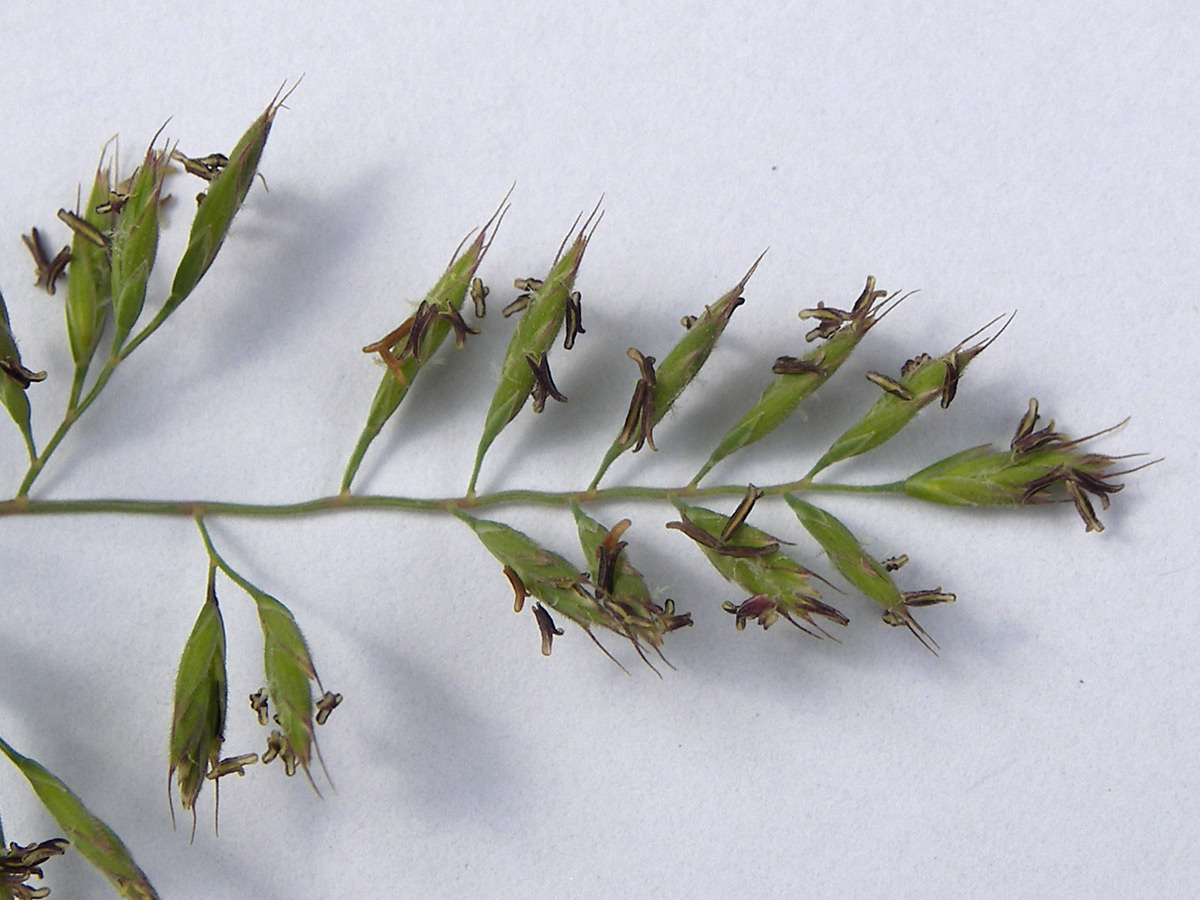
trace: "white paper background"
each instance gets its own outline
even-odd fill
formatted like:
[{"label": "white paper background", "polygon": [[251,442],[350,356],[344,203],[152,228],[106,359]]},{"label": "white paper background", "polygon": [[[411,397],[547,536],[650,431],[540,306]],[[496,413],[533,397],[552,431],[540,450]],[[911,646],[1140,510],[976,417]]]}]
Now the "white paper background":
[{"label": "white paper background", "polygon": [[[289,604],[306,631],[324,682],[347,697],[319,738],[337,789],[320,798],[273,767],[224,784],[221,837],[213,838],[206,797],[194,846],[170,827],[163,790],[174,665],[204,594],[204,551],[189,521],[109,517],[0,520],[0,734],[66,779],[125,839],[164,897],[760,896],[879,897],[1193,896],[1198,882],[1195,466],[1197,219],[1197,14],[1191,4],[743,4],[739,10],[683,3],[340,4],[326,8],[213,1],[181,7],[114,1],[102,9],[9,2],[0,9],[0,99],[6,154],[0,177],[0,279],[26,359],[52,376],[30,392],[43,443],[65,401],[70,358],[61,334],[61,301],[31,288],[31,263],[17,236],[34,224],[65,240],[56,219],[116,130],[127,171],[159,126],[194,155],[230,147],[283,80],[305,79],[277,120],[262,166],[271,193],[255,189],[204,285],[122,370],[52,460],[34,495],[296,500],[333,492],[381,372],[357,349],[406,318],[468,230],[482,223],[515,181],[511,210],[480,273],[494,288],[484,335],[417,387],[363,466],[360,489],[430,496],[462,492],[509,324],[496,315],[512,277],[544,272],[573,218],[603,197],[604,214],[579,276],[587,332],[569,357],[555,350],[555,377],[571,404],[519,417],[488,454],[480,488],[583,485],[621,421],[634,371],[623,350],[633,344],[661,358],[679,334],[678,317],[718,298],[769,245],[718,353],[657,435],[661,451],[617,462],[611,481],[682,482],[762,386],[764,361],[803,349],[799,307],[852,302],[869,272],[888,288],[922,288],[866,341],[844,374],[781,431],[714,472],[720,482],[795,478],[875,392],[854,374],[945,349],[999,313],[1020,310],[1004,337],[973,365],[951,410],[933,410],[881,452],[844,467],[846,480],[885,481],[971,444],[1007,440],[1030,395],[1072,435],[1134,418],[1101,449],[1167,457],[1116,497],[1103,535],[1087,535],[1070,508],[984,515],[848,497],[827,502],[879,555],[910,554],[902,585],[954,589],[960,602],[921,617],[944,650],[937,660],[858,597],[833,600],[853,619],[840,644],[811,641],[785,625],[738,634],[719,603],[739,599],[651,504],[600,508],[600,518],[634,517],[629,551],[642,571],[697,620],[666,643],[676,671],[659,680],[610,640],[634,674],[626,677],[571,628],[543,660],[531,616],[514,616],[499,567],[456,521],[364,513],[282,522],[212,519],[212,534],[235,567]],[[230,645],[230,753],[262,740],[242,697],[261,684],[261,638],[251,605],[227,582],[220,590]],[[57,833],[14,769],[0,768],[0,807],[9,839],[27,842]],[[105,884],[75,855],[46,867],[56,897],[104,896]],[[513,509],[500,516],[566,552],[575,547],[567,514]],[[755,513],[822,571],[825,562],[782,507]],[[180,179],[162,258],[178,258],[195,183]],[[24,468],[16,430],[0,430],[0,475],[15,486]]]}]

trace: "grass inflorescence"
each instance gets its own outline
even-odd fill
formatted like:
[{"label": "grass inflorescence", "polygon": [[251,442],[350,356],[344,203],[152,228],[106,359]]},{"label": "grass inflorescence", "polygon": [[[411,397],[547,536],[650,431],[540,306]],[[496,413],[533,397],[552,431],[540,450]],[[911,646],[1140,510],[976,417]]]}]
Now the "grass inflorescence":
[{"label": "grass inflorescence", "polygon": [[[939,646],[914,617],[912,610],[956,601],[942,586],[902,589],[896,574],[908,557],[874,558],[844,522],[813,499],[850,492],[954,506],[1036,508],[1052,502],[1071,502],[1089,533],[1104,530],[1094,504],[1107,509],[1121,477],[1137,470],[1082,445],[1106,432],[1074,439],[1041,421],[1037,400],[1030,400],[1007,447],[973,446],[886,484],[852,485],[826,479],[826,470],[883,446],[934,403],[949,408],[969,366],[1009,324],[970,344],[999,318],[938,356],[916,354],[894,373],[861,372],[882,393],[807,467],[749,484],[713,484],[704,480],[723,461],[783,426],[799,407],[844,369],[856,349],[908,295],[879,288],[873,276],[845,307],[819,303],[795,311],[809,325],[803,354],[762,360],[762,393],[727,429],[691,480],[655,486],[601,483],[625,451],[672,452],[653,432],[706,365],[748,293],[761,257],[722,295],[682,312],[683,332],[671,347],[639,346],[613,352],[613,367],[637,367],[628,409],[621,421],[601,422],[595,476],[573,491],[487,490],[485,457],[497,439],[523,440],[512,425],[525,405],[548,416],[554,404],[567,402],[551,371],[587,332],[579,281],[602,213],[578,216],[541,277],[511,272],[518,294],[491,323],[511,330],[462,494],[439,498],[356,492],[355,479],[376,438],[398,418],[403,400],[445,370],[428,363],[473,353],[491,292],[479,273],[508,210],[509,196],[460,244],[424,299],[387,334],[357,344],[383,364],[374,398],[364,398],[365,422],[329,495],[292,503],[269,504],[184,498],[53,499],[30,494],[54,451],[128,358],[203,283],[251,189],[282,98],[277,94],[231,150],[191,157],[156,134],[133,173],[121,180],[105,148],[84,206],[58,211],[71,243],[52,255],[42,229],[22,235],[34,263],[34,286],[52,294],[65,276],[65,336],[73,367],[66,410],[39,451],[30,398],[48,374],[24,362],[8,310],[0,297],[0,398],[20,432],[30,461],[10,500],[0,502],[0,516],[132,514],[194,517],[209,562],[197,615],[179,658],[168,741],[168,790],[193,817],[204,787],[274,762],[289,776],[302,770],[315,790],[311,762],[321,760],[316,735],[344,697],[323,687],[299,623],[287,605],[237,572],[217,548],[208,523],[223,517],[296,517],[364,510],[455,515],[498,563],[489,596],[531,616],[542,653],[549,656],[568,619],[623,668],[600,638],[617,636],[656,673],[669,635],[693,624],[691,615],[650,587],[663,579],[636,569],[638,527],[631,516],[599,521],[585,507],[656,503],[676,516],[666,526],[693,546],[733,590],[720,604],[739,631],[752,621],[767,630],[782,618],[813,638],[833,637],[851,618],[827,602],[835,583],[810,566],[823,554],[831,576],[875,603],[884,624],[901,626],[932,652]],[[53,774],[0,740],[0,749],[27,777],[70,841],[128,897],[154,898],[154,889],[115,835]],[[242,715],[252,715],[267,733],[257,750],[223,755],[229,707],[225,624],[217,593],[232,585],[254,604],[263,634],[263,687],[235,695]],[[150,297],[151,272],[164,263],[158,251],[166,184],[179,176],[201,181],[187,243],[164,298]],[[551,549],[505,522],[479,513],[508,506],[558,506],[572,513],[579,550]],[[0,897],[44,896],[27,882],[67,844],[57,839],[0,854]],[[753,524],[758,504],[783,500],[799,520],[795,535],[776,536]],[[798,547],[788,539],[807,534],[812,542]]]}]

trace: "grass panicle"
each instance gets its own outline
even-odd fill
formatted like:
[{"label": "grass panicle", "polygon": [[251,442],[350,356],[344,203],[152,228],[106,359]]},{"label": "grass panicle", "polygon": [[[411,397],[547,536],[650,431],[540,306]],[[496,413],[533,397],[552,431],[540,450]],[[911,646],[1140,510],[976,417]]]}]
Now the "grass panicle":
[{"label": "grass panicle", "polygon": [[113,830],[89,811],[80,799],[57,777],[37,761],[21,754],[0,737],[0,750],[26,777],[40,801],[57,823],[68,841],[99,871],[107,878],[120,895],[128,900],[158,900],[158,895],[145,874],[135,863],[131,854]]},{"label": "grass panicle", "polygon": [[[366,347],[363,351],[379,353],[387,367],[373,401],[364,427],[343,475],[342,490],[348,491],[369,446],[402,402],[425,363],[434,356],[451,330],[455,330],[456,346],[461,347],[465,328],[460,312],[469,291],[480,304],[488,289],[476,283],[476,272],[485,255],[507,208],[507,197],[464,250],[460,244],[445,272],[427,295],[419,310],[382,340]],[[477,306],[477,315],[483,312],[483,306]]]},{"label": "grass panicle", "polygon": [[194,839],[196,818],[195,804],[209,772],[220,760],[224,736],[228,697],[225,630],[215,588],[216,566],[210,562],[206,597],[181,656],[176,679],[174,705],[169,746],[168,798],[172,795],[170,780],[177,771],[181,808],[192,813],[192,835]]},{"label": "grass panicle", "polygon": [[[782,618],[814,638],[831,637],[827,624],[848,625],[847,617],[822,599],[828,582],[751,521],[757,503],[784,499],[845,581],[882,608],[885,624],[906,627],[930,651],[938,647],[911,615],[914,609],[956,600],[940,588],[904,592],[893,575],[908,558],[875,559],[841,521],[798,495],[822,492],[909,498],[943,505],[985,507],[1072,502],[1089,532],[1103,531],[1093,503],[1107,508],[1121,477],[1143,466],[1118,470],[1119,457],[1090,452],[1082,446],[1105,431],[1075,440],[1040,422],[1034,399],[1006,449],[974,446],[888,484],[846,484],[813,479],[831,465],[865,453],[889,441],[935,400],[949,407],[965,369],[1007,326],[974,345],[978,331],[941,356],[909,359],[897,376],[865,373],[883,394],[811,467],[745,486],[699,484],[719,462],[777,430],[800,405],[840,370],[866,334],[904,298],[877,290],[872,277],[849,310],[818,305],[798,313],[810,325],[807,354],[775,358],[765,390],[717,444],[690,484],[598,486],[611,466],[625,451],[658,450],[654,429],[708,362],[763,256],[716,302],[682,321],[685,332],[661,360],[634,347],[626,352],[639,370],[627,414],[587,489],[563,491],[524,486],[477,494],[476,485],[488,450],[528,401],[540,413],[549,399],[566,401],[551,372],[553,344],[563,332],[566,351],[585,333],[577,276],[601,213],[575,219],[544,278],[518,278],[519,297],[501,308],[502,318],[520,314],[499,367],[499,378],[481,427],[467,491],[461,496],[437,498],[351,492],[365,456],[428,363],[452,334],[457,348],[478,332],[462,318],[467,296],[480,320],[489,292],[479,273],[508,205],[507,195],[484,226],[464,239],[434,287],[398,327],[363,349],[382,358],[383,375],[336,492],[291,502],[257,503],[199,498],[30,498],[31,487],[64,437],[105,388],[117,367],[193,293],[227,237],[255,179],[275,117],[287,98],[281,89],[228,154],[187,155],[171,144],[156,150],[157,134],[131,178],[119,182],[102,154],[85,208],[59,209],[59,218],[74,234],[72,245],[52,257],[37,228],[24,237],[36,269],[37,286],[52,295],[65,267],[67,336],[75,372],[62,421],[38,454],[27,388],[47,375],[23,365],[5,303],[0,296],[0,398],[21,431],[31,461],[12,499],[0,501],[0,516],[114,514],[194,517],[209,559],[207,594],[183,648],[176,677],[168,751],[168,791],[174,823],[173,789],[192,816],[204,784],[278,759],[287,777],[302,769],[312,785],[312,758],[324,766],[315,734],[344,698],[322,686],[307,642],[290,608],[240,575],[218,554],[204,521],[216,517],[301,517],[354,510],[456,515],[496,559],[512,591],[515,612],[529,608],[547,657],[565,615],[624,670],[598,639],[601,628],[624,638],[654,672],[667,634],[693,623],[669,598],[661,602],[627,553],[631,519],[603,524],[583,509],[597,504],[673,503],[679,518],[666,526],[687,536],[741,596],[722,605],[740,631],[753,621],[767,630]],[[262,751],[222,757],[228,704],[225,627],[215,588],[218,570],[253,599],[263,635],[264,687],[248,695],[254,719],[269,732]],[[24,773],[69,840],[128,898],[155,898],[154,890],[120,841],[49,771],[0,740],[0,750]],[[202,184],[186,245],[166,298],[146,325],[147,284],[157,259],[164,178],[179,170]],[[585,563],[581,567],[503,522],[477,517],[479,510],[503,505],[571,509]],[[46,891],[28,884],[66,844],[60,839],[4,850],[0,833],[0,900],[34,900]],[[110,326],[114,344],[106,359],[94,366],[96,349]],[[695,504],[729,500],[729,513]]]},{"label": "grass panicle", "polygon": [[538,366],[546,367],[548,353],[564,323],[569,307],[577,308],[578,298],[573,298],[575,280],[588,243],[599,218],[599,206],[580,226],[577,220],[568,234],[547,275],[529,291],[530,295],[515,329],[502,362],[499,380],[486,416],[467,493],[474,493],[483,458],[498,435],[518,414],[538,384]]},{"label": "grass panicle", "polygon": [[[641,442],[639,437],[649,433],[672,407],[682,392],[698,374],[715,348],[734,311],[746,301],[742,292],[765,254],[765,250],[736,284],[712,305],[706,305],[701,315],[684,317],[685,334],[658,364],[654,372],[654,383],[650,395],[651,401],[644,409],[649,412],[652,422],[648,428],[643,423],[640,429],[623,428],[606,453],[589,488],[595,489],[613,462],[623,453]],[[635,391],[646,381],[644,372]]]}]

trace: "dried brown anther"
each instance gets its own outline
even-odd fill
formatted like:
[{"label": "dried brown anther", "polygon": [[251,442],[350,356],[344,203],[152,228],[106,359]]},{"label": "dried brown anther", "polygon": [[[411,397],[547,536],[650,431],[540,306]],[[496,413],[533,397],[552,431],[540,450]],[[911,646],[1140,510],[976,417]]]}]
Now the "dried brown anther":
[{"label": "dried brown anther", "polygon": [[880,302],[896,295],[875,288],[875,279],[870,275],[866,280],[864,289],[849,311],[825,306],[823,302],[819,302],[816,308],[802,309],[799,314],[800,319],[814,319],[818,321],[818,325],[805,335],[806,341],[830,338],[844,327],[849,327],[856,330],[861,334],[870,329],[887,311],[877,314]]},{"label": "dried brown anther", "polygon": [[910,560],[906,554],[902,554],[883,560],[883,564],[886,571],[895,571],[903,567]]},{"label": "dried brown anther", "polygon": [[36,270],[35,286],[45,287],[48,294],[54,295],[56,291],[56,281],[63,275],[65,267],[70,260],[71,254],[69,246],[64,246],[52,260],[48,258],[38,230],[35,226],[29,235],[22,235],[22,239],[29,250],[34,261]]},{"label": "dried brown anther", "polygon": [[474,313],[476,318],[483,318],[486,314],[486,297],[490,293],[490,289],[484,285],[480,278],[474,277],[470,284],[470,294],[474,307]]},{"label": "dried brown anther", "polygon": [[250,708],[256,713],[259,726],[267,726],[269,719],[269,703],[267,689],[264,687],[249,695]]},{"label": "dried brown anther", "polygon": [[915,399],[913,393],[895,380],[874,371],[868,371],[865,377],[886,392],[903,400],[908,401]]},{"label": "dried brown anther", "polygon": [[565,317],[565,328],[564,349],[572,350],[577,335],[586,333],[581,320],[581,296],[578,291],[574,291],[569,294],[566,302]]},{"label": "dried brown anther", "polygon": [[532,391],[533,409],[535,413],[541,413],[548,397],[564,403],[569,399],[559,391],[553,381],[546,353],[542,353],[539,359],[535,360],[532,355],[527,354],[525,358],[533,373],[535,381]]},{"label": "dried brown anther", "polygon": [[731,545],[696,525],[681,511],[681,521],[669,522],[665,526],[670,529],[681,531],[696,542],[720,555],[738,558],[751,558],[767,556],[779,549],[779,543],[774,541],[758,546]]},{"label": "dried brown anther", "polygon": [[1054,431],[1055,422],[1051,420],[1047,426],[1037,431],[1033,430],[1039,418],[1037,398],[1030,398],[1028,411],[1021,419],[1010,445],[1011,452],[1018,456],[1030,453],[1044,447],[1065,447],[1071,443],[1065,434]]},{"label": "dried brown anther", "polygon": [[598,599],[613,597],[617,561],[621,552],[628,544],[618,539],[630,527],[631,521],[626,518],[615,524],[597,547],[597,581],[595,593]]},{"label": "dried brown anther", "polygon": [[0,890],[5,890],[16,900],[40,900],[50,894],[49,888],[34,888],[26,882],[30,879],[43,877],[42,864],[52,858],[63,854],[69,843],[65,838],[57,838],[38,843],[22,846],[13,841],[6,852],[0,844]]},{"label": "dried brown anther", "polygon": [[285,744],[282,732],[273,729],[267,740],[267,748],[260,759],[263,764],[269,764],[284,751]]},{"label": "dried brown anther", "polygon": [[523,310],[528,307],[534,298],[532,293],[525,293],[520,295],[512,302],[502,308],[501,313],[502,317],[507,318],[515,313]]},{"label": "dried brown anther", "polygon": [[1085,491],[1098,497],[1104,510],[1111,506],[1107,495],[1121,491],[1124,485],[1104,481],[1102,476],[1085,470],[1081,467],[1069,467],[1061,464],[1045,475],[1027,483],[1021,503],[1048,502],[1038,496],[1056,486],[1062,486],[1075,506],[1088,531],[1102,532],[1104,527],[1097,517],[1095,510]]},{"label": "dried brown anther", "polygon": [[109,199],[99,204],[95,208],[95,212],[100,215],[118,214],[129,199],[129,194],[118,190],[111,190],[109,194]]},{"label": "dried brown anther", "polygon": [[535,292],[541,288],[544,282],[536,278],[531,277],[522,279],[519,278],[514,280],[513,285],[515,289],[528,292]]},{"label": "dried brown anther", "polygon": [[455,334],[455,347],[461,349],[465,344],[466,335],[479,335],[480,331],[471,327],[466,324],[458,310],[450,306],[438,311],[438,317],[449,322]]},{"label": "dried brown anther", "polygon": [[640,374],[619,439],[620,443],[627,443],[631,441],[635,432],[639,435],[633,452],[637,452],[645,445],[656,451],[652,432],[655,416],[654,396],[657,384],[654,366],[656,357],[647,357],[635,348],[629,348],[626,353],[638,365]]},{"label": "dried brown anther", "polygon": [[13,357],[4,357],[0,362],[0,371],[12,378],[23,390],[27,389],[32,383],[45,381],[47,375],[46,371],[35,372],[27,368]]},{"label": "dried brown anther", "polygon": [[529,594],[527,589],[522,580],[515,570],[510,565],[505,565],[503,569],[505,575],[508,579],[514,591],[514,613],[521,613],[525,601]]},{"label": "dried brown anther", "polygon": [[922,607],[956,602],[956,595],[944,592],[939,587],[932,590],[901,592],[901,599],[906,607]]},{"label": "dried brown anther", "polygon": [[821,376],[827,375],[827,371],[821,363],[823,355],[816,360],[809,361],[789,356],[781,356],[777,358],[772,366],[772,372],[776,374],[788,375],[807,374],[815,374]]},{"label": "dried brown anther", "polygon": [[557,627],[549,613],[540,602],[533,605],[533,611],[542,638],[541,653],[547,657],[551,655],[553,638],[564,633],[562,629]]},{"label": "dried brown anther", "polygon": [[770,628],[778,619],[780,615],[777,602],[765,594],[756,594],[739,605],[728,602],[722,603],[722,609],[727,612],[736,616],[736,627],[739,632],[745,630],[746,624],[750,619],[756,619],[759,625],[765,630]]},{"label": "dried brown anther", "polygon": [[177,150],[173,150],[170,155],[171,159],[180,163],[187,173],[201,178],[206,181],[212,181],[228,163],[228,158],[218,152],[199,158],[191,158]]},{"label": "dried brown anther", "polygon": [[257,753],[249,753],[233,757],[222,759],[205,775],[205,779],[215,781],[222,777],[233,774],[245,776],[245,766],[257,763],[259,758]]},{"label": "dried brown anther", "polygon": [[748,484],[746,493],[735,510],[728,519],[720,534],[719,539],[722,543],[727,543],[746,520],[758,499],[765,493],[752,484]]},{"label": "dried brown anther", "polygon": [[110,246],[110,238],[96,227],[75,213],[65,209],[60,209],[57,214],[58,218],[66,224],[69,228],[83,239],[96,246],[107,250]]},{"label": "dried brown anther", "polygon": [[905,377],[917,369],[931,362],[932,358],[927,353],[922,353],[916,357],[907,360],[901,369],[901,378]]},{"label": "dried brown anther", "polygon": [[343,694],[326,691],[316,704],[317,714],[314,721],[318,725],[324,725],[332,711],[338,707],[343,699]]}]

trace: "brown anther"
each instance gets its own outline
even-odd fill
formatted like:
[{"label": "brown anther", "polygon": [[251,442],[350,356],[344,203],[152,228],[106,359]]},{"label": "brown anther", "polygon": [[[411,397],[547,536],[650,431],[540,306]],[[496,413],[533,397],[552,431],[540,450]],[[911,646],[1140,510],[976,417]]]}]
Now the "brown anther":
[{"label": "brown anther", "polygon": [[100,215],[118,214],[129,199],[129,194],[118,190],[111,190],[109,194],[109,199],[95,206],[95,212]]},{"label": "brown anther", "polygon": [[316,725],[324,725],[332,711],[343,701],[343,694],[326,691],[320,699],[315,705],[317,712],[315,719]]},{"label": "brown anther", "polygon": [[820,359],[811,361],[788,356],[780,356],[775,361],[772,367],[772,373],[785,375],[812,374],[823,376],[828,375],[827,371],[822,365]]},{"label": "brown anther", "polygon": [[266,688],[261,688],[257,691],[249,695],[250,708],[255,712],[260,726],[267,726],[269,719],[269,702]]},{"label": "brown anther", "polygon": [[566,403],[568,398],[559,391],[553,381],[546,353],[542,353],[539,359],[535,360],[532,356],[527,354],[525,358],[533,373],[535,380],[531,395],[533,400],[533,409],[535,413],[542,413],[547,397]]},{"label": "brown anther", "polygon": [[566,302],[565,319],[565,328],[564,349],[569,350],[573,348],[575,340],[578,334],[586,333],[581,320],[581,296],[578,291],[574,291],[569,294]]},{"label": "brown anther", "polygon": [[686,315],[680,319],[680,323],[686,330],[690,330],[698,321],[698,316]]},{"label": "brown anther", "polygon": [[[1080,515],[1085,524],[1085,532],[1100,532],[1104,531],[1104,526],[1099,520],[1090,501],[1075,477],[1068,477],[1065,482],[1065,488],[1077,511]],[[1101,494],[1105,501],[1107,506],[1107,498]]]},{"label": "brown anther", "polygon": [[299,761],[293,749],[289,746],[285,746],[280,752],[279,757],[284,766],[285,774],[288,777],[293,777],[296,773]]},{"label": "brown anther", "polygon": [[197,193],[195,197],[195,201],[198,208],[202,203],[207,196],[207,192],[202,191]]},{"label": "brown anther", "polygon": [[80,237],[96,246],[107,250],[110,245],[110,239],[96,227],[75,213],[65,209],[60,209],[57,214],[58,218]]},{"label": "brown anther", "polygon": [[420,362],[420,356],[421,344],[430,325],[438,315],[439,308],[423,300],[419,306],[413,318],[413,323],[409,331],[406,343],[398,358],[400,361],[410,356]]},{"label": "brown anther", "polygon": [[35,263],[36,273],[35,286],[43,286],[49,294],[54,295],[56,291],[56,282],[62,275],[67,264],[71,257],[70,246],[64,246],[52,260],[48,259],[37,227],[31,229],[30,235],[22,235],[22,239],[29,250]]},{"label": "brown anther", "polygon": [[483,318],[486,314],[486,297],[490,293],[490,289],[484,285],[480,278],[474,277],[470,284],[470,296],[474,305],[474,313],[476,318]]},{"label": "brown anther", "polygon": [[646,384],[640,379],[636,384],[624,424],[618,438],[620,443],[625,444],[630,442],[640,420],[641,413],[645,402]]},{"label": "brown anther", "polygon": [[764,594],[756,594],[739,605],[728,602],[722,603],[722,609],[736,616],[735,626],[738,631],[743,631],[748,621],[755,618],[765,631],[778,620],[780,614],[777,601]]},{"label": "brown anther", "polygon": [[257,763],[259,758],[257,753],[249,753],[238,756],[222,759],[205,775],[206,779],[214,781],[222,777],[233,774],[245,776],[245,766]]},{"label": "brown anther", "polygon": [[623,444],[631,441],[635,432],[639,435],[633,452],[637,452],[644,446],[649,446],[651,450],[657,451],[653,438],[653,428],[655,420],[655,411],[654,400],[657,383],[654,367],[655,357],[645,356],[635,348],[627,349],[627,355],[638,365],[640,374],[619,439]]},{"label": "brown anther", "polygon": [[458,310],[451,306],[448,306],[439,310],[437,316],[449,322],[455,333],[455,347],[461,349],[465,344],[467,334],[476,335],[480,334],[479,330],[472,328],[466,324]]},{"label": "brown anther", "polygon": [[764,492],[749,483],[745,495],[727,521],[721,532],[719,539],[723,544],[728,542],[737,530],[745,522],[758,499],[762,497]]},{"label": "brown anther", "polygon": [[179,162],[187,173],[201,178],[206,181],[212,181],[227,164],[229,160],[222,154],[216,153],[200,158],[191,158],[177,150],[173,150],[170,155],[170,159]]},{"label": "brown anther", "polygon": [[911,591],[901,593],[901,599],[906,607],[922,607],[956,602],[956,595],[944,592],[939,587],[932,590]]},{"label": "brown anther", "polygon": [[895,380],[876,372],[869,371],[865,374],[867,379],[888,393],[902,400],[909,401],[914,399],[913,393]]},{"label": "brown anther", "polygon": [[529,594],[522,580],[515,570],[510,565],[505,565],[503,571],[514,591],[514,613],[521,613],[525,600]]},{"label": "brown anther", "polygon": [[903,378],[932,361],[932,358],[927,354],[920,354],[917,357],[907,360],[901,369],[901,377]]},{"label": "brown anther", "polygon": [[0,360],[0,371],[12,378],[20,386],[22,390],[26,390],[32,383],[44,381],[48,375],[45,371],[35,372],[27,368],[13,357],[6,357]]},{"label": "brown anther", "polygon": [[533,605],[533,611],[542,638],[541,653],[547,657],[551,655],[553,638],[564,634],[563,630],[557,627],[549,613],[540,602]]},{"label": "brown anther", "polygon": [[883,564],[886,571],[895,571],[903,567],[910,560],[906,554],[902,554],[883,560]]},{"label": "brown anther", "polygon": [[1010,446],[1011,450],[1016,457],[1049,446],[1063,446],[1070,443],[1066,435],[1055,431],[1053,419],[1046,427],[1036,431],[1033,430],[1039,418],[1037,399],[1030,399],[1028,410],[1019,423]]},{"label": "brown anther", "polygon": [[606,536],[597,547],[597,573],[596,596],[601,599],[613,596],[617,562],[620,553],[628,544],[618,539],[631,524],[630,519],[623,519],[611,528]]},{"label": "brown anther", "polygon": [[866,283],[864,289],[860,296],[856,301],[851,310],[851,316],[856,318],[862,315],[864,310],[869,309],[876,301],[887,296],[887,292],[882,290],[875,290],[875,280],[874,276],[867,276]]},{"label": "brown anther", "polygon": [[272,730],[267,740],[267,748],[261,758],[262,764],[268,764],[281,754],[285,746],[285,744],[282,733],[278,730]]},{"label": "brown anther", "polygon": [[514,280],[513,285],[515,289],[527,292],[535,292],[543,286],[543,280],[530,277],[522,279],[519,278]]},{"label": "brown anther", "polygon": [[947,357],[945,362],[946,370],[941,392],[942,396],[940,404],[943,409],[948,408],[955,396],[961,372],[960,361],[957,351],[952,351]]},{"label": "brown anther", "polygon": [[525,309],[529,306],[533,299],[533,295],[529,293],[525,293],[520,295],[513,301],[500,310],[502,317],[507,318],[515,313]]},{"label": "brown anther", "polygon": [[769,542],[760,546],[745,546],[728,544],[698,526],[681,513],[681,520],[677,522],[667,522],[666,528],[681,531],[696,542],[720,555],[738,558],[751,558],[767,556],[779,549],[779,542]]}]

